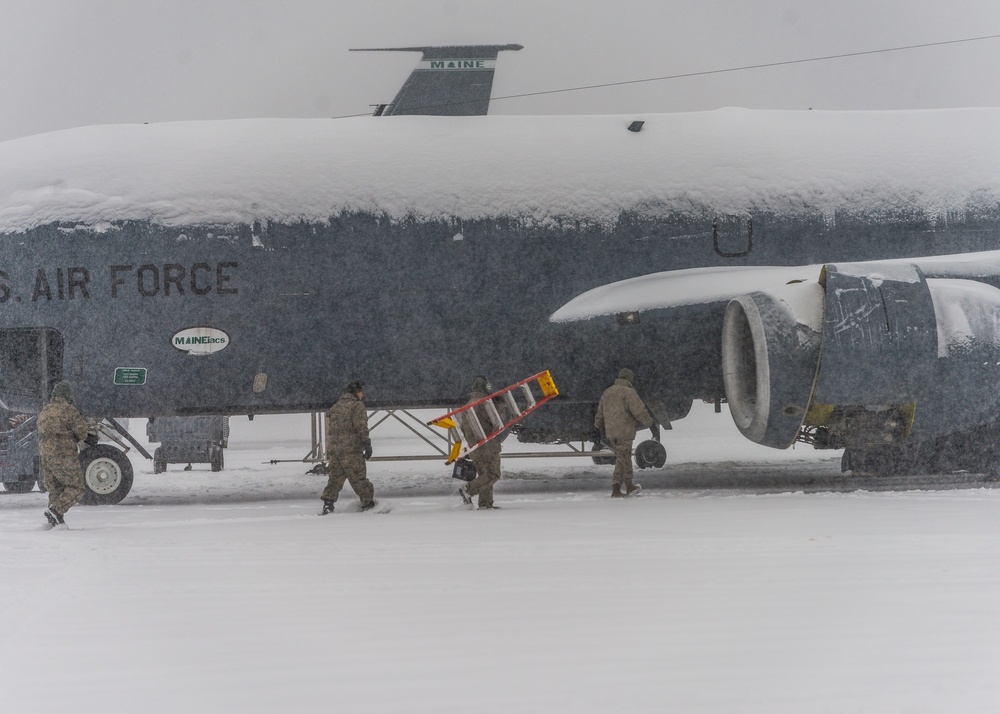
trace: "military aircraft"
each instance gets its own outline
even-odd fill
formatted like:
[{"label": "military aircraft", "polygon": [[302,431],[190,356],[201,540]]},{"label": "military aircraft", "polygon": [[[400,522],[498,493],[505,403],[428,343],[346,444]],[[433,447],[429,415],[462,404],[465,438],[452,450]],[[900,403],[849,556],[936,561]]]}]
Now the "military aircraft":
[{"label": "military aircraft", "polygon": [[[721,109],[709,112],[610,116],[370,116],[341,119],[208,121],[84,127],[0,143],[0,400],[10,412],[36,413],[56,380],[70,380],[82,411],[91,416],[248,415],[325,409],[352,379],[363,379],[369,407],[444,407],[461,403],[475,374],[504,385],[548,368],[562,395],[526,421],[517,438],[533,443],[592,439],[595,402],[623,365],[637,373],[636,385],[663,423],[685,417],[693,400],[727,401],[740,430],[752,441],[783,449],[798,441],[845,450],[845,469],[880,472],[975,467],[996,461],[1000,343],[1000,109],[850,112]],[[132,485],[131,465],[103,444],[90,501],[117,503]],[[421,72],[493,71],[427,65]]]}]

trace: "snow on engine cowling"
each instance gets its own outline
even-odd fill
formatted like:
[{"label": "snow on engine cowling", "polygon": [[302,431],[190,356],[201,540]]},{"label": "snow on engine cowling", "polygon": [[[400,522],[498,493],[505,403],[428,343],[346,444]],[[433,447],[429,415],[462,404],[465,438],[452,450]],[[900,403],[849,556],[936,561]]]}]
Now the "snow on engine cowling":
[{"label": "snow on engine cowling", "polygon": [[750,440],[780,449],[792,445],[804,428],[823,429],[826,446],[867,448],[935,438],[978,427],[995,417],[1000,399],[1000,290],[987,282],[998,277],[977,275],[978,280],[928,277],[917,266],[903,263],[826,265],[818,280],[787,285],[771,291],[750,293],[730,301],[725,314],[722,345],[723,373],[727,397],[736,426]]},{"label": "snow on engine cowling", "polygon": [[815,282],[793,284],[772,292],[755,292],[732,300],[726,309],[723,326],[722,354],[724,383],[732,417],[741,433],[754,442],[777,448],[786,448],[795,441],[808,408],[819,363],[823,298],[822,288]]}]

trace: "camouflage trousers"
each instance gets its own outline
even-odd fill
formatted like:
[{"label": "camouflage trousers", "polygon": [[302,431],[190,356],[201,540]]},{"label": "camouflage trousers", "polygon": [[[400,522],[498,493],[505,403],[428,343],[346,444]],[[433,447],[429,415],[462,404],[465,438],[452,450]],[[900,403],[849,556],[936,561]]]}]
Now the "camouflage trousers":
[{"label": "camouflage trousers", "polygon": [[358,452],[332,452],[327,454],[329,475],[328,482],[321,496],[322,500],[336,501],[346,480],[351,486],[363,504],[374,502],[374,487],[366,475],[366,464],[362,454]]},{"label": "camouflage trousers", "polygon": [[612,483],[620,485],[633,478],[632,455],[632,448],[633,440],[616,439],[611,438],[612,446],[615,453],[615,465]]},{"label": "camouflage trousers", "polygon": [[493,507],[493,486],[501,479],[500,458],[499,453],[492,454],[476,450],[469,455],[476,467],[477,477],[466,486],[469,495],[478,496],[478,507],[483,508]]},{"label": "camouflage trousers", "polygon": [[74,458],[70,461],[62,459],[47,459],[43,456],[42,463],[45,487],[48,493],[48,504],[50,509],[58,514],[63,515],[83,498],[86,491],[82,468],[78,459]]}]

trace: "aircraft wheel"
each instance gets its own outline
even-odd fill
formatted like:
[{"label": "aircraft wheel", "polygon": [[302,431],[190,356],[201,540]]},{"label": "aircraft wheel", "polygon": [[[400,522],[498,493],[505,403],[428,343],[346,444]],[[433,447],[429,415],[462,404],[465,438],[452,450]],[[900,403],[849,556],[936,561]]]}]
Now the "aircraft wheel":
[{"label": "aircraft wheel", "polygon": [[216,448],[213,453],[211,460],[211,470],[214,472],[219,472],[223,470],[224,462],[223,450],[220,448]]},{"label": "aircraft wheel", "polygon": [[[592,460],[595,465],[613,465],[615,462],[615,458],[612,454],[611,456],[593,456]],[[591,451],[601,451],[606,447],[600,443],[596,443],[592,446]]]},{"label": "aircraft wheel", "polygon": [[82,503],[86,505],[109,505],[119,503],[130,491],[133,481],[133,471],[131,463],[125,454],[117,448],[104,444],[99,444],[83,451],[80,455],[86,489]]},{"label": "aircraft wheel", "polygon": [[849,470],[855,476],[885,477],[905,475],[910,475],[921,472],[915,462],[913,454],[895,446],[880,446],[863,450],[857,449],[846,449],[842,461],[842,471]]},{"label": "aircraft wheel", "polygon": [[660,442],[650,440],[646,440],[639,444],[634,453],[635,462],[640,469],[653,468],[660,468],[664,466],[666,459],[666,450]]},{"label": "aircraft wheel", "polygon": [[[852,476],[897,476],[903,473],[899,449],[891,446],[875,447],[868,449],[845,449],[841,462],[841,470],[849,470]],[[848,468],[844,469],[843,465],[846,460]]]},{"label": "aircraft wheel", "polygon": [[22,480],[10,482],[3,482],[3,487],[5,491],[18,494],[31,492],[36,482],[32,479],[30,480]]},{"label": "aircraft wheel", "polygon": [[44,482],[44,475],[41,467],[40,456],[36,455],[34,458],[34,474],[37,484],[39,492],[42,493],[48,492]]}]

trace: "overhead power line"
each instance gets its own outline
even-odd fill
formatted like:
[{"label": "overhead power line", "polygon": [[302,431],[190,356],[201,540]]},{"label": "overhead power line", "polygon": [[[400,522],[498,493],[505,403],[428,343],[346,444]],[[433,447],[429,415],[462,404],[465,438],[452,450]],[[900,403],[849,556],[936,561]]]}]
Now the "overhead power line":
[{"label": "overhead power line", "polygon": [[[491,102],[520,98],[581,91],[621,86],[704,76],[809,63],[934,47],[1000,39],[1000,34],[990,35],[877,49],[804,58],[685,73],[572,87],[491,97]],[[464,104],[469,102],[454,102],[423,106],[419,108],[426,109]],[[347,118],[367,115],[367,113],[340,116],[332,118]]]}]

